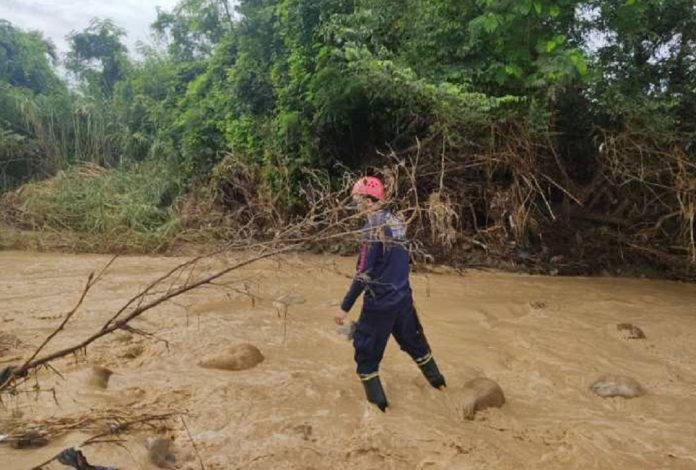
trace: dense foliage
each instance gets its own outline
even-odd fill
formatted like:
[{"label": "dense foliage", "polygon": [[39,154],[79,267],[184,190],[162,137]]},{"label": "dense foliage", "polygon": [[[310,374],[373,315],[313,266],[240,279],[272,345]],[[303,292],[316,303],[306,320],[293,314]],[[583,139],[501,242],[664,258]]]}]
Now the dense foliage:
[{"label": "dense foliage", "polygon": [[[47,176],[74,163],[89,162],[116,168],[145,160],[167,165],[181,182],[205,179],[224,158],[255,169],[257,192],[272,196],[277,211],[288,218],[304,209],[298,190],[310,167],[330,178],[347,168],[359,170],[418,159],[418,192],[447,206],[449,230],[474,235],[478,245],[505,251],[513,241],[516,251],[545,250],[555,244],[559,253],[570,253],[568,238],[585,231],[587,237],[605,240],[605,248],[630,247],[669,261],[674,256],[696,260],[694,237],[696,162],[693,143],[696,130],[696,6],[692,0],[243,0],[234,5],[226,0],[183,0],[171,11],[160,11],[152,29],[163,47],[143,47],[137,59],[122,46],[124,31],[108,20],[94,20],[86,30],[72,33],[65,64],[80,89],[69,91],[55,73],[55,49],[36,32],[21,31],[6,22],[0,23],[0,177],[6,190],[29,178]],[[448,246],[465,244],[466,237],[446,236]]]}]

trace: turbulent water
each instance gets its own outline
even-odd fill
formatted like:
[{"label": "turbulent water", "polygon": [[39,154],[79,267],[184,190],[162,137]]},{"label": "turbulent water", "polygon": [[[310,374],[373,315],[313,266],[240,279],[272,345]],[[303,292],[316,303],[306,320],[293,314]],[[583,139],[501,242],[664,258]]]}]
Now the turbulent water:
[{"label": "turbulent water", "polygon": [[[689,284],[606,278],[555,278],[479,272],[456,274],[413,274],[414,297],[434,353],[449,385],[444,393],[430,388],[410,359],[391,341],[380,371],[391,406],[385,415],[365,403],[362,388],[354,373],[352,345],[337,333],[331,318],[349,281],[352,259],[302,255],[275,261],[264,261],[228,275],[218,285],[202,288],[161,305],[134,322],[133,326],[156,335],[156,339],[120,332],[96,342],[85,355],[70,356],[53,364],[63,378],[48,370],[40,371],[38,383],[46,392],[4,395],[0,416],[0,435],[24,426],[41,428],[83,419],[84,425],[62,433],[41,448],[16,450],[0,442],[2,469],[30,468],[99,431],[85,428],[94,417],[118,413],[134,418],[150,413],[183,412],[185,417],[170,420],[165,427],[142,428],[120,436],[125,442],[85,446],[83,451],[91,463],[129,469],[157,468],[148,460],[145,439],[162,434],[173,438],[171,469],[383,469],[696,468],[696,288]],[[0,252],[0,367],[26,359],[75,304],[90,271],[101,269],[109,257]],[[184,259],[157,257],[120,257],[87,298],[82,308],[46,351],[68,346],[96,331],[131,296]],[[461,419],[462,387],[468,380],[482,375],[500,383],[508,402],[501,408],[479,412],[473,421]],[[199,362],[233,345],[253,343],[266,358],[253,369],[232,372],[200,367]],[[603,373],[629,376],[641,383],[647,394],[630,400],[594,396],[589,387]],[[114,370],[107,389],[96,388],[89,375],[94,364]],[[648,339],[626,339],[615,326],[626,321],[641,327]],[[284,296],[292,305],[274,302]],[[55,462],[47,468],[66,468]]]}]

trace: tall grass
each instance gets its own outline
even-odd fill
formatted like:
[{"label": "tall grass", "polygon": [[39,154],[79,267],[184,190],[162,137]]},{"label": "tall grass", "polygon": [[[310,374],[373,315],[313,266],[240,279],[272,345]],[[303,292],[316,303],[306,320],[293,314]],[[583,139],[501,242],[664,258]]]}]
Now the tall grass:
[{"label": "tall grass", "polygon": [[63,93],[48,96],[40,95],[22,98],[17,104],[18,111],[22,117],[27,130],[37,141],[49,165],[49,170],[65,169],[70,163],[89,162],[108,167],[112,167],[124,163],[124,160],[133,160],[128,152],[131,139],[128,127],[122,122],[121,116],[111,102],[102,98],[80,97]]},{"label": "tall grass", "polygon": [[108,168],[114,168],[133,161],[141,161],[148,156],[153,140],[150,134],[141,131],[133,132],[129,126],[127,109],[108,97],[86,97],[64,90],[42,95],[35,94],[28,90],[0,83],[0,194],[29,180],[50,177],[72,165],[89,162]]},{"label": "tall grass", "polygon": [[71,232],[79,235],[79,240],[73,248],[79,251],[118,251],[123,250],[141,252],[159,251],[166,248],[180,230],[180,224],[170,206],[181,190],[179,178],[162,164],[143,163],[126,166],[120,169],[105,169],[94,164],[85,164],[62,171],[52,178],[42,181],[28,184],[2,198],[2,210],[9,215],[11,224],[28,230],[47,232]]}]

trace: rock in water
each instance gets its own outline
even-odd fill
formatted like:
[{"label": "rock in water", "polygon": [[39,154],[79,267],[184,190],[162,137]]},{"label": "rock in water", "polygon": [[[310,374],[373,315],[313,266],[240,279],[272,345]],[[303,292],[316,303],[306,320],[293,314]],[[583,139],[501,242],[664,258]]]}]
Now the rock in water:
[{"label": "rock in water", "polygon": [[500,408],[505,402],[504,392],[495,381],[484,377],[480,377],[472,380],[465,384],[463,392],[462,401],[463,417],[467,419],[473,419],[476,412],[492,407]]},{"label": "rock in water", "polygon": [[634,379],[630,377],[614,375],[604,375],[594,382],[590,388],[592,392],[599,396],[604,398],[609,397],[614,397],[633,398],[643,395],[645,391],[640,384]]},{"label": "rock in water", "polygon": [[4,355],[19,347],[23,343],[14,335],[10,334],[0,333],[0,356]]},{"label": "rock in water", "polygon": [[105,389],[108,387],[108,383],[110,378],[113,373],[110,369],[100,366],[93,366],[90,372],[88,379],[88,383],[96,388]]},{"label": "rock in water", "polygon": [[243,370],[253,368],[264,360],[264,357],[258,348],[250,344],[242,344],[229,347],[226,351],[221,354],[210,356],[199,363],[200,367],[234,371]]},{"label": "rock in water", "polygon": [[134,359],[140,356],[145,350],[145,346],[142,344],[131,344],[119,353],[119,357],[127,359]]},{"label": "rock in water", "polygon": [[171,448],[173,443],[171,439],[167,437],[149,437],[146,442],[146,446],[148,453],[149,460],[156,466],[162,468],[172,468],[172,464],[176,463],[176,457]]},{"label": "rock in water", "polygon": [[19,437],[11,442],[11,446],[16,449],[23,449],[36,448],[41,447],[48,444],[49,440],[45,437],[44,433],[38,430],[29,430]]},{"label": "rock in water", "polygon": [[647,339],[642,329],[630,323],[621,323],[616,325],[617,329],[625,339]]}]

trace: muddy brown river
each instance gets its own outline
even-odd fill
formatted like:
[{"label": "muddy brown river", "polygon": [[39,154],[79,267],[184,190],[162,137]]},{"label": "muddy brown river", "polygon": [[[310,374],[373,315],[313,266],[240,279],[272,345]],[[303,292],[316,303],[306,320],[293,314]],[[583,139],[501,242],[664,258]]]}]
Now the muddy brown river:
[{"label": "muddy brown river", "polygon": [[[351,344],[337,333],[331,318],[348,284],[353,259],[294,254],[279,260],[265,260],[225,276],[218,285],[201,288],[157,307],[132,324],[156,337],[119,332],[95,342],[84,355],[70,356],[52,363],[62,376],[44,368],[38,375],[38,387],[45,392],[31,392],[34,379],[22,387],[26,393],[3,395],[0,410],[0,436],[14,429],[83,422],[85,426],[65,430],[42,447],[20,450],[0,441],[0,469],[30,469],[66,448],[81,443],[96,432],[84,427],[95,417],[118,413],[131,417],[170,412],[184,413],[163,426],[143,427],[120,436],[121,442],[84,446],[83,451],[91,464],[130,469],[158,468],[148,458],[146,441],[159,435],[173,438],[170,459],[160,465],[181,469],[568,469],[696,469],[696,286],[688,284],[633,279],[544,277],[484,272],[413,274],[412,282],[416,303],[435,355],[449,386],[443,393],[429,387],[412,361],[391,340],[380,370],[390,406],[385,415],[365,402],[362,387],[355,375]],[[77,300],[89,273],[107,263],[108,256],[0,252],[0,367],[21,362],[53,331]],[[47,353],[75,343],[97,330],[131,296],[185,258],[119,257],[62,333],[46,348]],[[502,386],[507,402],[502,408],[480,411],[472,421],[461,418],[462,386],[474,377],[489,377]],[[200,367],[199,362],[233,345],[252,343],[263,353],[264,361],[248,370],[230,371]],[[634,377],[647,392],[636,399],[600,398],[589,390],[595,379],[607,373]],[[97,386],[90,375],[93,365],[113,370],[106,389]],[[615,325],[628,322],[643,329],[647,339],[627,339]],[[286,313],[274,299],[294,298]],[[67,468],[55,461],[45,468]],[[356,320],[358,304],[350,316]]]}]

